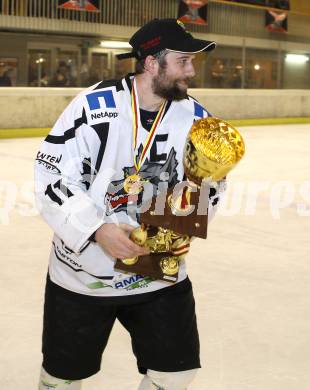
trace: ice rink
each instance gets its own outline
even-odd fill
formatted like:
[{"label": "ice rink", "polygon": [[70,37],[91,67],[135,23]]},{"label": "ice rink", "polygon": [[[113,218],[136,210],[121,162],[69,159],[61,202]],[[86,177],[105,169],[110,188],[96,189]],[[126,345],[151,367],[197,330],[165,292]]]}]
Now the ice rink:
[{"label": "ice rink", "polygon": [[[202,368],[189,390],[310,390],[310,142],[310,124],[251,127],[240,127],[247,146],[245,158],[230,176],[227,200],[209,228],[208,240],[195,240],[187,260],[189,274],[194,286],[200,335]],[[1,247],[0,300],[1,304],[0,339],[0,390],[36,390],[41,360],[40,346],[41,342],[43,291],[52,232],[33,208],[32,190],[33,182],[33,164],[41,139],[0,140],[0,227]],[[84,382],[83,390],[136,390],[141,377],[137,372],[128,334],[117,322],[102,360],[102,372]]]}]

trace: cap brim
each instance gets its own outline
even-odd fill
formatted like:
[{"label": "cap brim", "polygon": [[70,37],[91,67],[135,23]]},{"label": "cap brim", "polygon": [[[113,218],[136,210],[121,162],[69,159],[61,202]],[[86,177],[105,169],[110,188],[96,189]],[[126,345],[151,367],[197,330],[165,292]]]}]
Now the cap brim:
[{"label": "cap brim", "polygon": [[[168,51],[174,52],[190,54],[193,54],[205,51],[211,51],[215,49],[216,45],[217,44],[213,41],[207,41],[193,38],[181,42],[173,48],[167,48]],[[139,57],[137,53],[133,51],[132,52],[117,54],[116,57],[120,60],[124,59],[133,58],[139,59]]]},{"label": "cap brim", "polygon": [[127,52],[129,53],[124,53],[118,54],[116,55],[117,59],[121,60],[122,59],[132,58],[136,58],[137,56],[135,52]]},{"label": "cap brim", "polygon": [[210,51],[214,50],[216,46],[216,42],[212,41],[208,41],[196,39],[188,39],[190,40],[183,41],[178,45],[173,48],[167,48],[167,50],[174,52],[190,54],[193,54],[206,51]]}]

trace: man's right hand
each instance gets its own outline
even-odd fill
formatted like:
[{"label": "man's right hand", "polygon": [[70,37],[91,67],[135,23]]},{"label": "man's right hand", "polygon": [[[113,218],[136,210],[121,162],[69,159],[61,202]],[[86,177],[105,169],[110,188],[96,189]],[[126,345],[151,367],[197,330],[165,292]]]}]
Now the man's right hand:
[{"label": "man's right hand", "polygon": [[130,225],[126,224],[121,224],[117,225],[112,223],[106,223],[101,226],[96,232],[95,237],[96,241],[104,250],[108,254],[114,258],[124,259],[149,254],[149,250],[138,245],[129,239],[129,235],[135,228]]}]

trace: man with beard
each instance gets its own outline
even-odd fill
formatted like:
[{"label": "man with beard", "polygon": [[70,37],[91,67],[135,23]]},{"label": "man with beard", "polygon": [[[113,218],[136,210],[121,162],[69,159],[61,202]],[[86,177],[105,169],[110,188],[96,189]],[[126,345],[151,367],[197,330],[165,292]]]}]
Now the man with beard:
[{"label": "man with beard", "polygon": [[[89,88],[76,97],[65,110],[42,145],[36,159],[36,197],[41,214],[54,231],[45,296],[43,338],[43,363],[39,386],[40,390],[57,387],[57,390],[76,390],[81,388],[81,380],[95,374],[100,368],[101,356],[116,318],[128,330],[140,373],[145,374],[138,390],[185,390],[200,366],[198,334],[192,288],[182,259],[177,282],[173,284],[139,275],[130,275],[114,270],[115,260],[148,254],[147,250],[129,240],[129,234],[138,224],[134,214],[128,212],[129,201],[144,188],[139,185],[146,180],[154,184],[164,181],[171,187],[184,179],[183,151],[187,134],[194,120],[209,116],[208,112],[196,100],[186,95],[189,82],[195,74],[192,63],[195,53],[215,49],[215,43],[193,38],[179,21],[172,19],[155,19],[138,30],[130,40],[132,51],[118,57],[123,58],[135,57],[137,61],[135,74],[118,81],[103,81]],[[210,194],[209,219],[213,215],[221,193],[215,190]]]}]

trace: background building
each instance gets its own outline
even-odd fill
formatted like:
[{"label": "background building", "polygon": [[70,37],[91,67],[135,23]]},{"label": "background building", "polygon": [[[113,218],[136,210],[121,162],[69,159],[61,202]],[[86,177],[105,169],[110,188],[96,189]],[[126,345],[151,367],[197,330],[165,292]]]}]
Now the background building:
[{"label": "background building", "polygon": [[[98,0],[99,12],[91,12],[59,8],[59,0],[0,0],[0,84],[18,86],[42,86],[75,87],[91,85],[102,79],[119,77],[133,70],[133,60],[117,61],[115,54],[128,50],[127,40],[139,26],[155,17],[177,17],[180,4],[179,0]],[[216,0],[209,0],[207,7],[207,24],[201,25],[187,24],[188,29],[198,37],[214,40],[218,42],[218,48],[208,56],[197,55],[196,60],[197,76],[192,87],[201,88],[283,88],[310,89],[310,6],[308,11],[309,0],[291,0],[291,6],[287,16],[287,32],[274,32],[266,27],[266,9],[254,5],[234,4],[228,1]],[[304,55],[305,57],[295,57],[287,58],[287,54]]]}]

